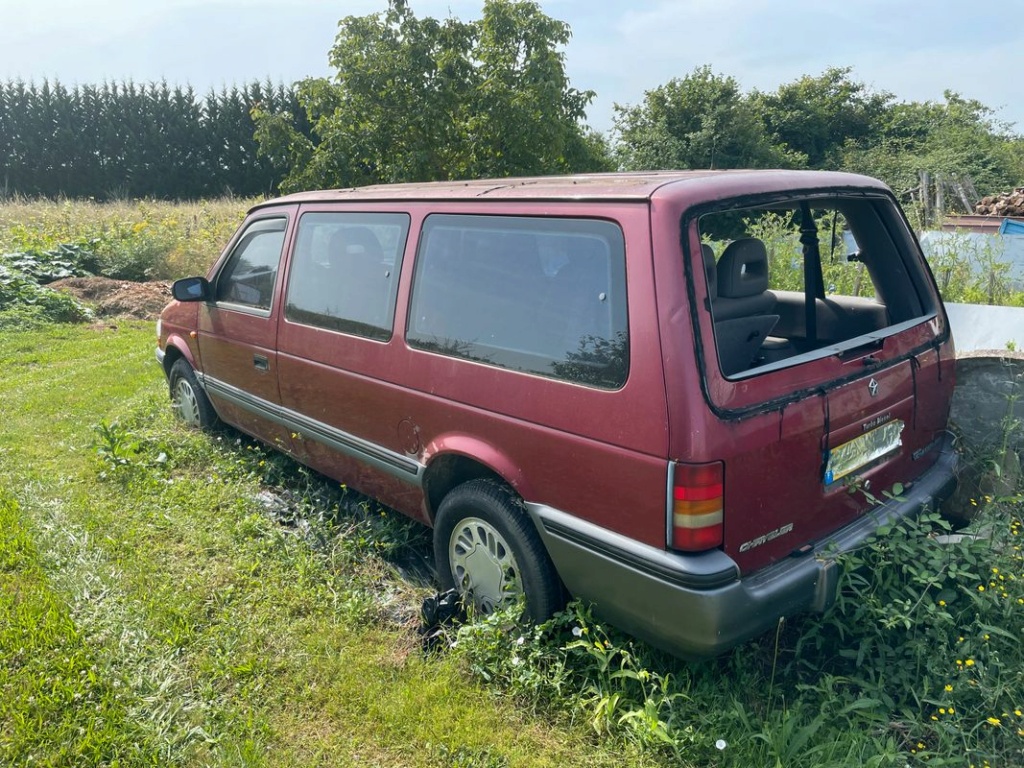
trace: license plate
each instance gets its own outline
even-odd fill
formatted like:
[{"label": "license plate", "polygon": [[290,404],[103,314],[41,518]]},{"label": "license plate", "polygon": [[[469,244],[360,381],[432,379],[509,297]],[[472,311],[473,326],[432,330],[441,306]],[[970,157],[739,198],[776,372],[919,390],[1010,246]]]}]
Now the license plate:
[{"label": "license plate", "polygon": [[830,485],[876,460],[896,450],[902,445],[901,434],[905,426],[903,420],[894,420],[861,435],[829,451],[824,477],[825,484]]}]

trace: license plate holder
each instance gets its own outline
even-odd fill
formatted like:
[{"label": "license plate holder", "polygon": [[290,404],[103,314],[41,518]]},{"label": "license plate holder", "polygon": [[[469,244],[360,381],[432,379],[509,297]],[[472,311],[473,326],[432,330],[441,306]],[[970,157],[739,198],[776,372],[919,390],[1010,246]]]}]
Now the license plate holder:
[{"label": "license plate holder", "polygon": [[902,420],[896,419],[862,434],[828,451],[823,479],[826,486],[830,486],[860,469],[898,450],[902,444],[901,436],[905,424]]}]

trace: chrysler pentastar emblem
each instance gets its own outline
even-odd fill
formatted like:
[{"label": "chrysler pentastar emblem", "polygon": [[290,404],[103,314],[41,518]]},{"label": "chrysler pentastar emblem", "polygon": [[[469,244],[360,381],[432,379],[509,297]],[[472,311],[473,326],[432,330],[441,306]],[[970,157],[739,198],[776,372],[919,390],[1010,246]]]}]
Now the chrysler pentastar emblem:
[{"label": "chrysler pentastar emblem", "polygon": [[871,378],[868,384],[868,389],[871,396],[874,397],[876,396],[878,392],[879,386],[878,382],[873,378]]}]

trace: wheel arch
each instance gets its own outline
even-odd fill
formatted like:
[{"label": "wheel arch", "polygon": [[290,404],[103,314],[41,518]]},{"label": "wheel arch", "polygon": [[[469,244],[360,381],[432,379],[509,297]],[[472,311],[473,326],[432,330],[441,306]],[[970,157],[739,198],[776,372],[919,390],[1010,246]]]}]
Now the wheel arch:
[{"label": "wheel arch", "polygon": [[438,509],[444,497],[455,487],[471,480],[483,478],[489,478],[511,486],[506,479],[493,469],[472,457],[455,453],[445,453],[435,457],[427,464],[423,478],[423,485],[427,516],[432,526]]},{"label": "wheel arch", "polygon": [[455,437],[437,441],[430,445],[425,453],[429,456],[422,480],[427,517],[432,526],[442,499],[455,487],[471,480],[483,478],[493,479],[506,485],[522,498],[524,497],[523,477],[520,468],[505,455],[486,443],[472,438]]},{"label": "wheel arch", "polygon": [[165,375],[169,377],[171,369],[176,361],[180,359],[185,359],[188,364],[195,370],[196,366],[195,360],[191,350],[184,340],[177,336],[169,337],[164,350],[164,356],[162,364]]}]

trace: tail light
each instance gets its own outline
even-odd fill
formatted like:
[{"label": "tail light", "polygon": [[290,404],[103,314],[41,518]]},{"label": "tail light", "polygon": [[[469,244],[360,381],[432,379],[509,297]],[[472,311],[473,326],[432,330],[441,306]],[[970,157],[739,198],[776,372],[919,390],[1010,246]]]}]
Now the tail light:
[{"label": "tail light", "polygon": [[670,546],[674,549],[694,552],[707,550],[720,546],[723,542],[723,525],[724,467],[721,461],[697,465],[673,463],[669,467],[672,475],[668,528]]}]

